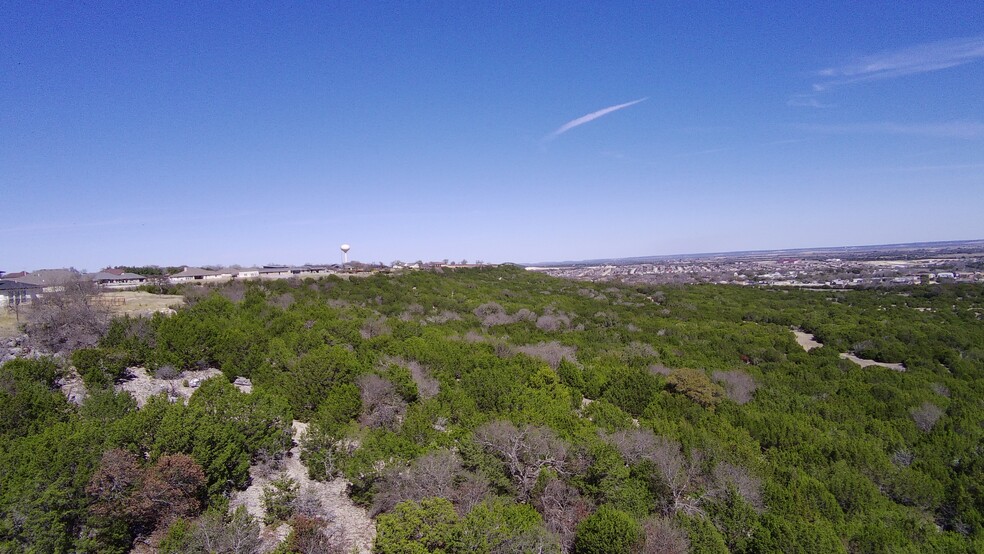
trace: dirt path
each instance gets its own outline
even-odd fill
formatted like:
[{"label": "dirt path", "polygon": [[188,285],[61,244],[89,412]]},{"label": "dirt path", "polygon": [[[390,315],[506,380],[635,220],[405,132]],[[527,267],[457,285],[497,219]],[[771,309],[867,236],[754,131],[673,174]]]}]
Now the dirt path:
[{"label": "dirt path", "polygon": [[840,358],[850,360],[863,368],[871,366],[877,366],[891,369],[895,371],[902,372],[906,371],[905,366],[901,363],[892,363],[880,362],[868,359],[861,358],[851,353],[839,353]]},{"label": "dirt path", "polygon": [[813,335],[805,332],[800,329],[794,328],[792,330],[795,336],[796,341],[804,350],[808,352],[812,349],[821,347],[824,345],[817,341]]},{"label": "dirt path", "polygon": [[[271,471],[267,468],[255,466],[251,469],[252,483],[246,490],[235,493],[230,503],[230,510],[242,505],[261,522],[264,515],[262,504],[262,489],[283,472],[297,482],[301,491],[310,491],[321,500],[322,506],[334,515],[334,521],[343,530],[347,542],[354,551],[363,554],[370,554],[376,532],[375,523],[369,516],[366,510],[355,505],[347,495],[348,482],[340,478],[327,483],[311,480],[308,476],[307,468],[301,463],[299,441],[307,431],[307,424],[295,420],[293,424],[295,444],[279,470]],[[264,536],[287,534],[281,526],[272,530],[264,529]]]}]

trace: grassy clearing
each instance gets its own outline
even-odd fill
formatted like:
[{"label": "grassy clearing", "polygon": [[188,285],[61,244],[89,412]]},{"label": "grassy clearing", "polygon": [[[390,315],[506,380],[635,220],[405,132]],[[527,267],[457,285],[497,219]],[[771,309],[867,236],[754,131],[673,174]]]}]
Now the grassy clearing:
[{"label": "grassy clearing", "polygon": [[[15,312],[5,307],[5,308],[0,309],[0,338],[3,338],[15,336],[19,334],[17,327],[17,318]],[[26,308],[22,307],[20,315],[22,322],[27,311]]]},{"label": "grassy clearing", "polygon": [[[114,315],[131,315],[136,316],[147,315],[183,304],[183,297],[179,295],[158,295],[141,291],[119,291],[101,294],[101,297]],[[17,320],[17,315],[11,308],[0,308],[0,339],[19,335]],[[30,305],[20,306],[20,322],[26,321],[31,311]]]},{"label": "grassy clearing", "polygon": [[107,300],[110,308],[115,315],[145,315],[183,304],[183,297],[179,295],[159,295],[141,291],[119,291],[106,293],[101,296]]}]

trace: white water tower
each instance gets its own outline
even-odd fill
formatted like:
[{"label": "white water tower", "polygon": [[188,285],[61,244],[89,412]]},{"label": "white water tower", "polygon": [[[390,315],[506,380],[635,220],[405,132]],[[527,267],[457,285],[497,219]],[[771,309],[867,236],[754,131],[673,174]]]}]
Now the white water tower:
[{"label": "white water tower", "polygon": [[340,248],[343,254],[343,267],[348,262],[347,258],[347,254],[350,249],[350,245],[348,244],[341,244]]}]

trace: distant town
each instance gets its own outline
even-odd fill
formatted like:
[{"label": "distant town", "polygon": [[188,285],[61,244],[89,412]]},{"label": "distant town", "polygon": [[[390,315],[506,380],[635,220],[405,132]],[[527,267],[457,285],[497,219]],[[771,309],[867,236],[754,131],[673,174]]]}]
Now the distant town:
[{"label": "distant town", "polygon": [[785,286],[815,288],[848,288],[916,285],[949,282],[984,282],[984,240],[868,246],[724,253],[539,264],[526,269],[564,278],[593,281],[617,281],[629,284],[676,284],[709,283],[763,286]]},{"label": "distant town", "polygon": [[[984,282],[984,240],[948,242],[703,254],[548,263],[524,266],[527,270],[570,279],[592,281],[617,281],[628,284],[691,284],[702,283],[819,288],[853,288],[883,286],[907,286],[959,282]],[[278,279],[320,277],[331,275],[362,275],[380,272],[469,268],[496,265],[478,261],[442,261],[393,262],[389,264],[367,264],[354,261],[341,264],[267,265],[258,267],[118,266],[91,273],[85,273],[70,269],[41,269],[29,272],[0,273],[0,307],[29,302],[38,295],[59,290],[70,279],[79,278],[91,281],[108,291],[250,279]]]}]

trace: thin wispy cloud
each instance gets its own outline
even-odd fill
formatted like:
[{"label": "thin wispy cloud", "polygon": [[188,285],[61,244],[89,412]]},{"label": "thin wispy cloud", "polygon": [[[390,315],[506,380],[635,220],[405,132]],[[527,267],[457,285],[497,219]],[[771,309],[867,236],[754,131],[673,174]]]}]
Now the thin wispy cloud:
[{"label": "thin wispy cloud", "polygon": [[889,51],[862,57],[852,63],[826,68],[816,73],[826,81],[814,83],[814,91],[823,91],[835,86],[866,81],[889,79],[950,68],[984,59],[984,35],[981,36],[958,38],[923,44],[898,50]]},{"label": "thin wispy cloud", "polygon": [[979,61],[984,60],[984,35],[979,36],[948,39],[859,57],[852,61],[818,70],[811,74],[818,79],[812,85],[812,93],[792,95],[787,101],[788,107],[829,108],[836,106],[820,100],[820,96],[834,88],[857,83],[891,79],[941,70]]},{"label": "thin wispy cloud", "polygon": [[567,132],[577,127],[619,110],[627,108],[640,103],[648,99],[648,97],[644,97],[633,101],[604,108],[599,110],[577,118],[564,124],[544,138],[544,141],[550,141]]},{"label": "thin wispy cloud", "polygon": [[975,122],[956,121],[937,123],[909,124],[887,122],[838,124],[820,125],[804,125],[798,127],[805,131],[835,134],[878,134],[923,136],[947,138],[975,139],[984,138],[984,124]]}]

